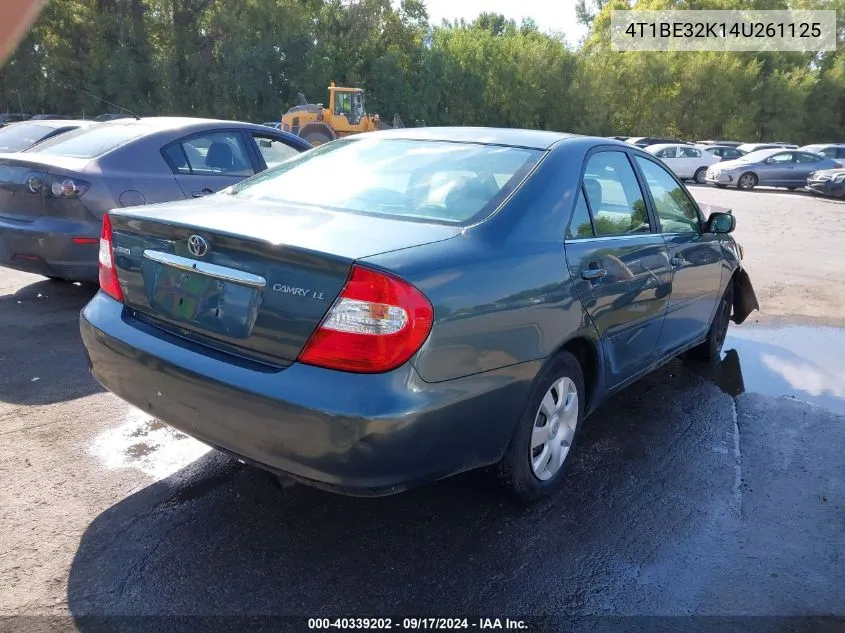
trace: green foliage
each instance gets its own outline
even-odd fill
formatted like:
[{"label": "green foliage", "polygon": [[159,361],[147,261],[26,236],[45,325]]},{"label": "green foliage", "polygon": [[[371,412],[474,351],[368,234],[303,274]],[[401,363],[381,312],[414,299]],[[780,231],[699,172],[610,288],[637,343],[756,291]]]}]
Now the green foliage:
[{"label": "green foliage", "polygon": [[694,139],[708,137],[807,142],[845,137],[845,52],[808,55],[789,53],[620,53],[610,50],[608,31],[612,8],[835,8],[845,17],[845,0],[578,0],[578,20],[590,25],[590,35],[577,51],[555,36],[541,32],[530,18],[520,24],[494,13],[482,13],[474,21],[430,26],[424,0],[51,0],[0,76],[0,111],[55,112],[90,116],[113,110],[86,92],[141,114],[177,114],[253,120],[277,120],[302,91],[313,103],[326,101],[329,81],[365,88],[368,109],[390,120],[395,112],[411,125],[470,125],[524,127],[607,135],[668,135]]}]

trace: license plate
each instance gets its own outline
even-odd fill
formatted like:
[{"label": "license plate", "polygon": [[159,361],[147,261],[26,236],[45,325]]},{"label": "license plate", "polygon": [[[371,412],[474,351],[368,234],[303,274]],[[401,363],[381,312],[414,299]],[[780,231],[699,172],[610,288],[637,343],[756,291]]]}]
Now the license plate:
[{"label": "license plate", "polygon": [[143,272],[148,300],[152,308],[168,319],[193,326],[209,332],[235,338],[245,338],[249,336],[258,311],[258,293],[256,289],[203,274],[195,273],[156,263],[149,262]]}]

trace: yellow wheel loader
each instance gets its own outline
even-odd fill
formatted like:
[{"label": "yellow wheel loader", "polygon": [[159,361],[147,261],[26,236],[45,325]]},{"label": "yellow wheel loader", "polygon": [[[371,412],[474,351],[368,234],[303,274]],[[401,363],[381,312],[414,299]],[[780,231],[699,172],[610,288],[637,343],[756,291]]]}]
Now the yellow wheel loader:
[{"label": "yellow wheel loader", "polygon": [[363,89],[357,88],[337,87],[332,81],[329,90],[329,102],[327,108],[322,104],[310,104],[303,94],[299,93],[299,103],[282,116],[281,123],[282,129],[297,135],[315,146],[322,144],[335,139],[353,134],[383,129],[389,129],[404,126],[398,114],[394,115],[393,125],[383,122],[378,114],[366,114],[364,103]]}]

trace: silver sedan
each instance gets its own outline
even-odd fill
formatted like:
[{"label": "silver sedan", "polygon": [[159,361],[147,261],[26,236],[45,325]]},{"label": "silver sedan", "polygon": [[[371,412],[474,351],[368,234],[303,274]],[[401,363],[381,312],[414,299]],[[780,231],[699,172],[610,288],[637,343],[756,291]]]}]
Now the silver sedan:
[{"label": "silver sedan", "polygon": [[793,190],[804,186],[808,176],[813,171],[836,168],[840,165],[836,161],[814,153],[779,148],[755,151],[737,159],[718,163],[708,169],[705,176],[705,182],[720,187],[734,186],[739,189],[750,190],[759,185],[763,186],[782,187]]}]

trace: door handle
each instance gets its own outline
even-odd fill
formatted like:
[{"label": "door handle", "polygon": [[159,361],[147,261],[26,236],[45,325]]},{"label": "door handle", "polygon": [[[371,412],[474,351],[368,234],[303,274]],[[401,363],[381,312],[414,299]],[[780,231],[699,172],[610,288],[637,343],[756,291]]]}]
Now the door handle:
[{"label": "door handle", "polygon": [[581,271],[581,275],[582,279],[587,280],[598,280],[602,278],[607,275],[607,270],[603,268],[589,268]]},{"label": "door handle", "polygon": [[689,264],[690,262],[682,257],[673,257],[670,261],[671,265],[675,267],[681,267]]},{"label": "door handle", "polygon": [[192,197],[197,198],[212,194],[215,192],[211,189],[207,187],[206,187],[201,190],[192,192]]}]

